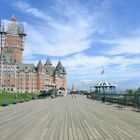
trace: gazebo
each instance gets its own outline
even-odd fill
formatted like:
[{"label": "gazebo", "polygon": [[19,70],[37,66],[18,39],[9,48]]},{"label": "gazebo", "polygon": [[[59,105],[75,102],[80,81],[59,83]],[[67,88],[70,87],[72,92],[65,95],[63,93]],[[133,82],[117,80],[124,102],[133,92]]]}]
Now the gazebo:
[{"label": "gazebo", "polygon": [[95,92],[98,93],[105,93],[103,94],[108,93],[115,93],[116,91],[115,92],[116,85],[110,83],[106,81],[102,81],[104,82],[100,82],[96,85],[92,87],[95,87]]}]

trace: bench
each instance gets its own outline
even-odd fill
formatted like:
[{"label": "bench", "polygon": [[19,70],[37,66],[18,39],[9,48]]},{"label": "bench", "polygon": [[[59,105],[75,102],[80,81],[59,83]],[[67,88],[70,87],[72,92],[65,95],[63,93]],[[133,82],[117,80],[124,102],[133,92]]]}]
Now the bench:
[{"label": "bench", "polygon": [[14,99],[12,104],[17,104],[18,102],[18,100],[16,99]]},{"label": "bench", "polygon": [[9,105],[9,101],[6,99],[5,98],[2,102],[2,106],[8,106]]}]

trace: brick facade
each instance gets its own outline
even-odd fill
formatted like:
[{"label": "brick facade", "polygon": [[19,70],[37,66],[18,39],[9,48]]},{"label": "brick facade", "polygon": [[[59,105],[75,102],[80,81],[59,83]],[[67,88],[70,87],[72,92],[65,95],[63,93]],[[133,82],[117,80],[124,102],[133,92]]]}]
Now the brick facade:
[{"label": "brick facade", "polygon": [[3,28],[5,27],[2,27],[3,31],[0,32],[1,36],[1,43],[0,64],[0,89],[4,91],[16,92],[21,93],[37,93],[41,91],[42,90],[57,90],[61,88],[62,90],[62,88],[66,90],[66,73],[65,69],[60,61],[58,63],[56,67],[53,66],[49,58],[47,60],[44,66],[40,59],[36,67],[34,64],[26,64],[22,63],[22,58],[24,47],[26,34],[25,33],[20,31],[19,28],[18,22],[16,20],[15,16],[12,16],[11,20],[10,20],[8,28],[6,32]]}]

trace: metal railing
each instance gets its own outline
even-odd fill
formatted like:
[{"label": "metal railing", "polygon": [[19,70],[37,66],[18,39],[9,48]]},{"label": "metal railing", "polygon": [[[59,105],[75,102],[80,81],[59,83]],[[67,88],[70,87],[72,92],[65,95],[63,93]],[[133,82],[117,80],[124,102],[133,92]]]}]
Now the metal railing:
[{"label": "metal railing", "polygon": [[101,93],[89,93],[88,92],[87,97],[92,99],[102,101],[102,102],[117,103],[118,105],[127,106],[131,106],[135,108],[133,109],[137,109],[140,113],[140,94],[129,95],[127,94],[109,94],[105,93],[107,94]]}]

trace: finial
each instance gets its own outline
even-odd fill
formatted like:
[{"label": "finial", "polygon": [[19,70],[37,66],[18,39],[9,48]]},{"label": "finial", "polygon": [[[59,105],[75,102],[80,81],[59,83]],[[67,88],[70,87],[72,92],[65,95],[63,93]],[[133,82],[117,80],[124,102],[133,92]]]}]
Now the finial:
[{"label": "finial", "polygon": [[16,21],[16,18],[14,14],[11,18],[11,21]]}]

